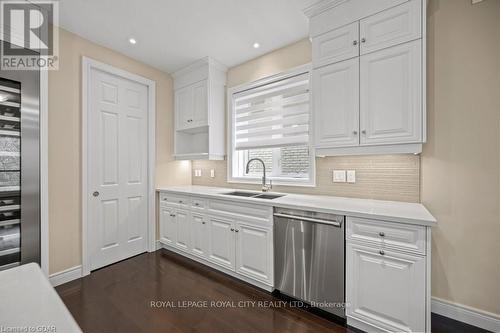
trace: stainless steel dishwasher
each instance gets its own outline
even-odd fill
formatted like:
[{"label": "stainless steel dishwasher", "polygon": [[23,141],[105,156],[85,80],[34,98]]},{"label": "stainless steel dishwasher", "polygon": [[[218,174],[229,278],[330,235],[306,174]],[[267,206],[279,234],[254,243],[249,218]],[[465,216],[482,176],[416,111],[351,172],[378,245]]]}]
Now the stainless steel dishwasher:
[{"label": "stainless steel dishwasher", "polygon": [[285,295],[302,300],[316,307],[338,316],[345,318],[344,304],[345,300],[344,272],[345,266],[345,259],[344,216],[322,213],[275,208],[274,217],[275,288]]}]

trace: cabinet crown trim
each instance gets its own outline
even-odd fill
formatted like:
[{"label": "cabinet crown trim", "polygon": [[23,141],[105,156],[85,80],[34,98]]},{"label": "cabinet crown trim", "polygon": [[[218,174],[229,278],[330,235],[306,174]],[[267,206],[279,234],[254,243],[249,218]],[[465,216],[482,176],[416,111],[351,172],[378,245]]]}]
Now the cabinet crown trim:
[{"label": "cabinet crown trim", "polygon": [[207,56],[203,58],[172,73],[172,76],[174,79],[180,77],[197,69],[201,67],[206,66],[213,67],[223,72],[227,72],[228,68],[226,66],[210,57]]},{"label": "cabinet crown trim", "polygon": [[333,8],[343,3],[350,1],[351,0],[322,0],[304,9],[303,12],[306,16],[310,18],[320,14],[323,12]]}]

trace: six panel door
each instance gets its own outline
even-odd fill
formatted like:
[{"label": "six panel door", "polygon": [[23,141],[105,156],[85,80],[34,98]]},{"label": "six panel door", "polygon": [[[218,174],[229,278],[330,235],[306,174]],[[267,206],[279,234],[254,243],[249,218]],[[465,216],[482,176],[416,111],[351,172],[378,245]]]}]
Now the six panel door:
[{"label": "six panel door", "polygon": [[329,147],[354,146],[359,145],[359,59],[355,58],[313,70],[312,83],[313,88],[314,126],[315,147]]},{"label": "six panel door", "polygon": [[234,270],[235,266],[235,251],[234,226],[233,221],[215,217],[208,217],[208,226],[209,230],[208,235],[209,239],[208,256],[210,261],[229,269]]},{"label": "six panel door", "polygon": [[361,134],[360,141],[361,145],[417,143],[422,142],[422,74],[421,51],[421,41],[417,40],[365,55],[360,57],[360,122]]},{"label": "six panel door", "polygon": [[397,332],[424,332],[426,320],[426,274],[425,257],[380,249],[356,244],[351,242],[347,244],[346,261],[346,302],[351,305],[346,308],[346,315],[359,320],[376,326],[388,331]]},{"label": "six panel door", "polygon": [[192,250],[191,248],[192,253],[198,256],[203,257],[207,257],[207,246],[208,242],[207,235],[207,225],[205,220],[203,216],[192,212],[191,224],[192,244]]},{"label": "six panel door", "polygon": [[272,234],[270,229],[249,225],[237,222],[235,226],[236,234],[236,272],[243,275],[272,284]]},{"label": "six panel door", "polygon": [[88,186],[89,190],[89,218],[90,270],[95,269],[147,251],[147,225],[148,221],[147,204],[147,129],[148,92],[145,85],[93,68],[90,73],[89,106],[88,166],[89,170]]}]

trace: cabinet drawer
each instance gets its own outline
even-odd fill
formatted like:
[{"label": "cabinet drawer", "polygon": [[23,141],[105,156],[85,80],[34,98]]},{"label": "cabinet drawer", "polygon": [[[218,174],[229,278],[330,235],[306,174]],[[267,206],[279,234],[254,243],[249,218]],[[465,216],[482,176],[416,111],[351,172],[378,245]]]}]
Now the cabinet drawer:
[{"label": "cabinet drawer", "polygon": [[204,210],[206,206],[206,200],[201,198],[191,198],[191,208],[194,210]]},{"label": "cabinet drawer", "polygon": [[208,200],[208,211],[212,214],[232,219],[236,219],[253,223],[264,226],[268,226],[272,225],[272,208],[267,206],[255,205],[231,201],[215,200]]},{"label": "cabinet drawer", "polygon": [[405,3],[364,19],[360,21],[360,53],[364,54],[406,42],[416,39],[421,38],[421,2],[416,0],[412,0]]},{"label": "cabinet drawer", "polygon": [[356,22],[334,30],[314,38],[312,42],[313,66],[316,68],[325,65],[356,57],[359,56],[359,31],[358,33],[359,26],[358,22]]},{"label": "cabinet drawer", "polygon": [[187,196],[180,195],[167,193],[160,193],[160,203],[164,203],[177,207],[185,208],[189,208],[190,204],[190,198]]},{"label": "cabinet drawer", "polygon": [[426,228],[422,226],[394,223],[376,220],[348,217],[347,220],[347,239],[354,240],[375,245],[385,248],[399,250],[408,251],[420,254],[426,254]]}]

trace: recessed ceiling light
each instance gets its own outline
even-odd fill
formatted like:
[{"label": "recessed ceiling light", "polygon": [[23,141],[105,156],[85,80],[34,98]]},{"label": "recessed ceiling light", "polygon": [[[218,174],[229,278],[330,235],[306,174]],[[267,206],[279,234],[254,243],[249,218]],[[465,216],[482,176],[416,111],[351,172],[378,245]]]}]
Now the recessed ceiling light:
[{"label": "recessed ceiling light", "polygon": [[134,38],[129,38],[129,43],[135,45],[137,42]]},{"label": "recessed ceiling light", "polygon": [[260,44],[257,42],[256,41],[253,45],[253,47],[257,49],[258,48],[260,47]]}]

